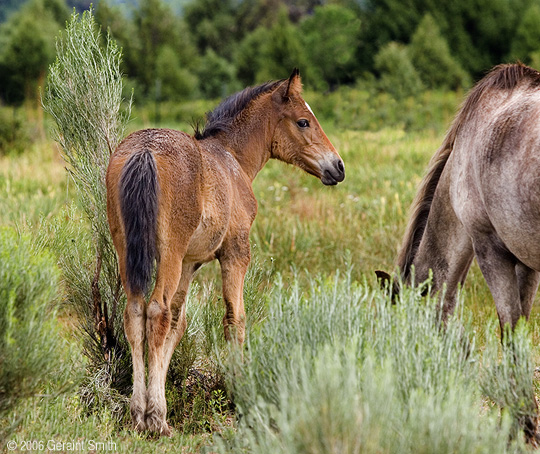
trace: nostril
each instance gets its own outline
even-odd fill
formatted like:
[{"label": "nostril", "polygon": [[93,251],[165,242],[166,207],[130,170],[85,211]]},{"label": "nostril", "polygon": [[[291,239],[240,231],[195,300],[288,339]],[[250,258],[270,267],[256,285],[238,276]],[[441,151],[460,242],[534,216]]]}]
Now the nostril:
[{"label": "nostril", "polygon": [[344,171],[344,166],[343,161],[339,160],[336,165],[337,169],[341,172],[343,173]]}]

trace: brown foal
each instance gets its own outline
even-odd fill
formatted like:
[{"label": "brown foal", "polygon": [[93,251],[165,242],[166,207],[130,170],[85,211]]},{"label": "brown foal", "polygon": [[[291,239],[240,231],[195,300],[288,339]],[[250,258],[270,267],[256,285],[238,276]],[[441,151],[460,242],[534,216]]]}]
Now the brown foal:
[{"label": "brown foal", "polygon": [[[252,181],[269,159],[274,158],[294,165],[317,177],[326,185],[334,185],[345,179],[343,162],[303,98],[300,75],[295,69],[290,78],[248,88],[230,97],[208,114],[205,127],[194,136],[168,129],[148,129],[135,132],[121,142],[111,157],[107,175],[107,206],[110,229],[118,256],[120,273],[127,300],[124,316],[125,333],[131,346],[133,363],[133,393],[130,406],[134,428],[170,435],[166,417],[165,380],[171,357],[186,328],[185,300],[193,274],[203,264],[215,259],[220,262],[226,311],[223,323],[226,338],[240,344],[244,341],[245,319],[243,296],[244,277],[250,260],[249,232],[257,212],[257,203],[252,190]],[[146,298],[156,263],[156,283],[146,305]],[[148,346],[148,384],[145,379],[145,342]]]}]

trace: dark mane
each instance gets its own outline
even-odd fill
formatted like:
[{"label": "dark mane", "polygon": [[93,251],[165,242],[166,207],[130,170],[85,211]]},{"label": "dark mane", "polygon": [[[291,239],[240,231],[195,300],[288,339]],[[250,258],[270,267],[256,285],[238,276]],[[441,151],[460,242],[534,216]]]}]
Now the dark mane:
[{"label": "dark mane", "polygon": [[220,132],[225,132],[229,130],[234,119],[239,113],[245,109],[250,102],[263,94],[273,90],[285,80],[279,80],[277,81],[272,81],[253,87],[248,87],[241,91],[228,97],[213,110],[206,114],[206,122],[202,131],[200,130],[199,125],[195,125],[195,138],[199,140],[214,136]]},{"label": "dark mane", "polygon": [[417,252],[425,230],[433,199],[439,180],[452,151],[457,136],[462,125],[476,110],[483,95],[488,94],[493,90],[511,90],[526,80],[532,88],[540,86],[540,72],[535,70],[520,63],[514,64],[503,64],[495,67],[472,88],[460,109],[447,133],[442,145],[432,157],[428,170],[421,183],[411,208],[411,214],[396,264],[400,270],[403,279],[409,279],[412,265]]}]

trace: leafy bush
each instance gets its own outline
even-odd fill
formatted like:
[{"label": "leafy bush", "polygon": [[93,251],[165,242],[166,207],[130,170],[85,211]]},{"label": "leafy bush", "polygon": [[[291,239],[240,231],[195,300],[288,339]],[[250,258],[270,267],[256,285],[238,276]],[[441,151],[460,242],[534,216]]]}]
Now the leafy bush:
[{"label": "leafy bush", "polygon": [[[120,70],[120,51],[115,42],[109,39],[101,46],[101,36],[90,10],[81,17],[73,15],[65,33],[57,42],[57,60],[51,65],[43,101],[46,110],[55,120],[54,135],[61,148],[61,152],[77,190],[77,195],[90,231],[80,237],[86,244],[68,247],[62,266],[66,287],[66,302],[76,314],[83,341],[83,350],[90,362],[88,374],[90,381],[110,385],[124,395],[130,392],[131,382],[129,349],[123,333],[122,313],[126,301],[121,289],[117,260],[109,231],[106,213],[106,200],[105,177],[110,155],[123,137],[129,113],[122,111],[122,76]],[[86,399],[91,402],[100,400]]]},{"label": "leafy bush", "polygon": [[[216,439],[218,452],[345,453],[497,453],[514,452],[521,443],[520,438],[508,445],[512,425],[509,418],[500,418],[497,408],[479,413],[484,404],[479,384],[480,362],[475,349],[475,337],[467,322],[464,327],[454,318],[442,329],[437,298],[421,298],[424,286],[403,290],[396,305],[390,304],[388,296],[351,281],[350,276],[311,282],[311,290],[303,293],[297,285],[286,291],[281,283],[277,283],[267,320],[257,336],[249,336],[244,362],[229,362],[229,381],[238,413],[242,415],[236,436],[231,440]],[[523,387],[531,386],[529,376]]]},{"label": "leafy bush", "polygon": [[13,108],[0,107],[0,156],[12,153],[18,154],[23,152],[30,144],[29,132],[25,121],[17,111]]},{"label": "leafy bush", "polygon": [[512,59],[520,60],[525,63],[534,65],[536,69],[539,68],[538,63],[540,63],[537,57],[538,51],[540,51],[540,5],[536,3],[532,3],[525,11],[512,41],[511,52]]},{"label": "leafy bush", "polygon": [[411,39],[408,49],[411,60],[419,75],[424,84],[429,88],[433,88],[454,89],[466,87],[470,82],[468,74],[452,56],[448,44],[442,35],[436,22],[430,14],[426,14],[418,26]]},{"label": "leafy bush", "polygon": [[306,69],[307,79],[311,86],[324,89],[342,82],[353,79],[352,73],[356,63],[356,53],[359,41],[360,31],[360,21],[351,10],[339,5],[316,6],[314,14],[303,21],[300,27],[306,52],[308,54],[309,64]]},{"label": "leafy bush", "polygon": [[380,82],[380,89],[399,99],[418,94],[424,87],[420,77],[411,60],[406,46],[395,42],[390,42],[379,51],[375,58],[375,68],[381,73]]},{"label": "leafy bush", "polygon": [[[52,303],[59,297],[59,271],[52,256],[47,252],[33,245],[32,238],[25,234],[21,234],[12,229],[4,227],[0,229],[0,417],[4,416],[9,410],[13,409],[19,400],[32,396],[43,386],[52,381],[64,386],[68,378],[66,367],[61,354],[64,348],[57,321],[55,307]],[[0,429],[0,439],[4,435]]]}]

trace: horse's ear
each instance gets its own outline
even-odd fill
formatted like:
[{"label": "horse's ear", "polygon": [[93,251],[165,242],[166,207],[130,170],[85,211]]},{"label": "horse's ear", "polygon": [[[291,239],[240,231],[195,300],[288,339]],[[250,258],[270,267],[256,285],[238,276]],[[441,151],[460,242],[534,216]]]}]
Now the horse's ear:
[{"label": "horse's ear", "polygon": [[400,290],[399,285],[396,281],[392,279],[391,275],[383,271],[378,270],[374,272],[377,276],[377,279],[382,290],[386,290],[388,288],[391,292],[391,298],[392,304],[396,304],[397,300],[397,296],[399,295]]},{"label": "horse's ear", "polygon": [[380,285],[383,289],[390,284],[392,280],[391,276],[387,273],[383,271],[379,270],[376,270],[375,273],[377,277],[377,279]]},{"label": "horse's ear", "polygon": [[300,96],[302,92],[302,85],[301,81],[300,72],[298,68],[294,68],[288,80],[287,87],[284,97],[288,98],[295,95]]},{"label": "horse's ear", "polygon": [[298,69],[295,67],[292,73],[289,78],[284,80],[279,87],[273,94],[273,99],[279,104],[283,102],[287,102],[292,96],[300,96],[302,92],[302,86],[300,74]]}]

